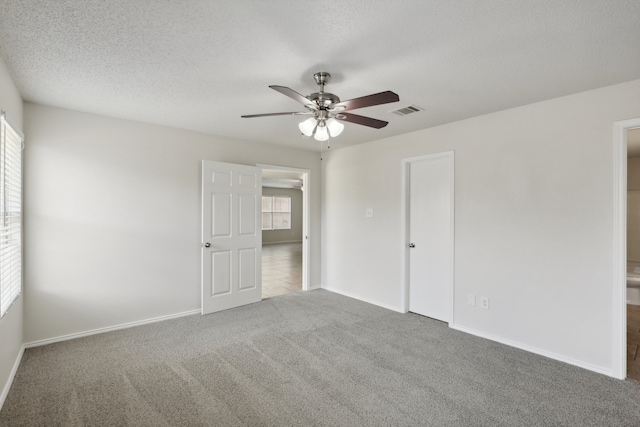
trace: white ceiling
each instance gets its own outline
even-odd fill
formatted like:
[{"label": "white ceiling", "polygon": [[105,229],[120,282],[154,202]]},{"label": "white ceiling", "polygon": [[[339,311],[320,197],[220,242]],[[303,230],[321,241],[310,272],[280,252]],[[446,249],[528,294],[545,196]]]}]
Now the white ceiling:
[{"label": "white ceiling", "polygon": [[299,189],[303,187],[303,173],[290,171],[278,170],[262,169],[262,187],[285,188],[297,188]]},{"label": "white ceiling", "polygon": [[[298,103],[267,87],[272,84],[287,86],[305,95],[318,90],[312,76],[315,71],[329,71],[334,77],[326,89],[344,100],[392,89],[400,96],[400,102],[353,111],[390,122],[382,131],[347,123],[344,133],[331,142],[332,148],[356,144],[530,103],[640,78],[640,0],[404,0],[384,1],[360,0],[340,1],[276,0],[266,1],[232,0],[205,1],[109,0],[22,1],[0,0],[0,55],[6,60],[24,100],[55,106],[210,133],[228,137],[319,150],[317,141],[302,138],[296,124],[302,119],[293,116],[241,119],[240,115],[303,110]],[[388,111],[411,104],[425,110],[403,118]]]}]

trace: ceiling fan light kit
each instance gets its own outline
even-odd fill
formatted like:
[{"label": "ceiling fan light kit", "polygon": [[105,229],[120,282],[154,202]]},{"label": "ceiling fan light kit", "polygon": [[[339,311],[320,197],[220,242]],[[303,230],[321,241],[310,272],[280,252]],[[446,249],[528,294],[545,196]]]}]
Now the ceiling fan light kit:
[{"label": "ceiling fan light kit", "polygon": [[317,126],[317,122],[315,118],[311,117],[299,123],[299,128],[302,133],[307,136],[310,137],[314,134],[316,126]]},{"label": "ceiling fan light kit", "polygon": [[326,125],[329,131],[329,133],[331,137],[335,137],[341,134],[344,129],[344,125],[341,123],[335,118],[330,118],[326,121]]},{"label": "ceiling fan light kit", "polygon": [[314,136],[315,139],[319,141],[326,141],[329,137],[336,137],[341,134],[344,129],[344,125],[334,118],[330,118],[325,121],[318,121],[314,116],[299,123],[299,129],[305,136],[309,137]]},{"label": "ceiling fan light kit", "polygon": [[331,75],[327,72],[318,72],[314,74],[315,81],[320,87],[320,91],[304,96],[287,87],[274,85],[268,86],[304,105],[307,111],[301,112],[291,112],[245,115],[240,117],[247,118],[286,115],[311,115],[313,116],[299,123],[298,127],[305,136],[312,137],[319,141],[326,141],[331,137],[335,137],[341,134],[344,129],[344,124],[340,121],[344,121],[379,129],[386,126],[388,122],[380,120],[345,112],[345,111],[399,101],[399,96],[393,92],[387,91],[374,94],[341,102],[339,96],[324,91],[324,86],[331,80]]},{"label": "ceiling fan light kit", "polygon": [[314,137],[317,140],[323,142],[323,141],[327,141],[329,138],[329,134],[326,126],[322,126],[318,125],[315,132]]}]

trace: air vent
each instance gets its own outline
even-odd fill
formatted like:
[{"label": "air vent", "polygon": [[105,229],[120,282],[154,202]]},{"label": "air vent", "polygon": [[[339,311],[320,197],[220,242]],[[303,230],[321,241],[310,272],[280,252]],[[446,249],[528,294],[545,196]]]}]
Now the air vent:
[{"label": "air vent", "polygon": [[410,105],[396,110],[391,111],[392,113],[400,116],[404,116],[418,112],[423,110],[423,109],[414,105]]}]

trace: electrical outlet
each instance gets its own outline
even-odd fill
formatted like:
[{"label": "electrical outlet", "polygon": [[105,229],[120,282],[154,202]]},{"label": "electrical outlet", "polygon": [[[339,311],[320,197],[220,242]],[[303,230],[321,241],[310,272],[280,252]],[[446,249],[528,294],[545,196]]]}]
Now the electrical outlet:
[{"label": "electrical outlet", "polygon": [[374,210],[371,208],[367,208],[365,214],[366,218],[373,218],[374,216]]},{"label": "electrical outlet", "polygon": [[472,294],[468,294],[467,300],[468,304],[468,305],[472,306],[476,306],[476,296]]},{"label": "electrical outlet", "polygon": [[489,298],[487,297],[481,297],[480,300],[480,307],[484,309],[489,309]]}]

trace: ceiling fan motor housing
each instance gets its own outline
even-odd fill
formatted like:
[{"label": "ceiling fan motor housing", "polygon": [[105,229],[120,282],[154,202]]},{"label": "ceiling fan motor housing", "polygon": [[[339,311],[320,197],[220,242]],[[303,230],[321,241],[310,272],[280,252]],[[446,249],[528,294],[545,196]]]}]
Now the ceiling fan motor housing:
[{"label": "ceiling fan motor housing", "polygon": [[327,92],[321,91],[322,92],[311,93],[307,98],[315,103],[322,109],[330,107],[333,104],[339,103],[340,101],[339,97],[333,94]]}]

